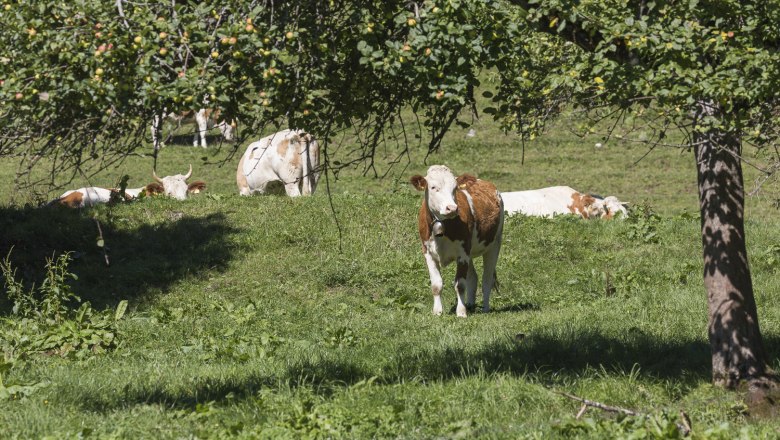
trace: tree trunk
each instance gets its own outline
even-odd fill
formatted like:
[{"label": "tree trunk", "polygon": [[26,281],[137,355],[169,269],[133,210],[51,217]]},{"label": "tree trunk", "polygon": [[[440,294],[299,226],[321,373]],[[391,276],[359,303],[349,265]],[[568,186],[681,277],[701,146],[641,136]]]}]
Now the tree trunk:
[{"label": "tree trunk", "polygon": [[[704,283],[708,298],[709,320],[708,330],[712,353],[713,382],[717,385],[733,388],[744,381],[752,384],[766,381],[771,376],[759,327],[757,311],[747,256],[744,226],[744,188],[740,157],[741,151],[741,140],[737,132],[711,128],[704,132],[694,133],[693,138],[697,168],[704,264]],[[717,104],[700,101],[695,110],[696,123],[706,116],[722,119],[726,117]]]}]

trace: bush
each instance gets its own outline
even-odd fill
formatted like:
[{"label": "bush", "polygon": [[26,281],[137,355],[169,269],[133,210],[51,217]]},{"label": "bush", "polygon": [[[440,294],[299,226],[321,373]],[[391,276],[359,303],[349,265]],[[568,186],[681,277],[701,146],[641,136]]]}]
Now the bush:
[{"label": "bush", "polygon": [[127,306],[127,301],[121,301],[115,311],[95,311],[88,302],[83,302],[72,290],[69,281],[77,278],[75,274],[69,272],[68,268],[71,258],[69,253],[62,254],[57,258],[46,259],[46,279],[38,286],[32,285],[29,289],[16,279],[16,271],[10,262],[10,252],[0,264],[4,282],[5,294],[13,305],[11,316],[0,318],[0,349],[6,362],[13,363],[35,353],[44,353],[66,357],[83,358],[112,349],[117,347],[117,321],[123,316]]}]

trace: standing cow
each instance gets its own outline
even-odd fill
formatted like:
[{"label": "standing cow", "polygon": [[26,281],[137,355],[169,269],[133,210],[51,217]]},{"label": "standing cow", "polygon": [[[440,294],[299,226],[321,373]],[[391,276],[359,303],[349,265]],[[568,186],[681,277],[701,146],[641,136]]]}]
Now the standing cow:
[{"label": "standing cow", "polygon": [[[443,312],[440,295],[443,285],[441,268],[456,260],[457,264],[455,284],[457,299],[456,313],[458,317],[467,317],[467,307],[474,306],[478,278],[472,261],[474,257],[483,256],[482,292],[483,296],[483,312],[488,312],[490,292],[496,283],[496,265],[501,245],[504,216],[503,202],[494,184],[465,174],[456,178],[446,166],[436,165],[429,168],[425,177],[418,175],[413,176],[410,181],[417,190],[425,192],[418,218],[418,227],[424,256],[429,272],[434,302],[433,313],[438,316]],[[464,305],[464,292],[467,297]]]},{"label": "standing cow", "polygon": [[286,194],[291,197],[314,194],[319,176],[319,149],[317,141],[308,133],[289,129],[277,132],[249,145],[241,158],[236,171],[237,184],[240,194],[247,196],[255,193],[264,194],[268,184],[274,182],[281,182],[284,186]]},{"label": "standing cow", "polygon": [[225,141],[232,141],[234,136],[235,121],[229,123],[221,118],[219,110],[205,109],[200,109],[196,112],[191,110],[180,113],[164,113],[162,118],[160,115],[155,115],[152,121],[152,140],[155,150],[158,150],[160,146],[160,141],[157,136],[161,134],[162,128],[162,124],[165,119],[169,120],[177,124],[177,128],[180,128],[182,124],[194,124],[197,126],[193,141],[193,146],[197,148],[199,140],[201,148],[207,148],[206,134],[210,128],[218,127]]}]

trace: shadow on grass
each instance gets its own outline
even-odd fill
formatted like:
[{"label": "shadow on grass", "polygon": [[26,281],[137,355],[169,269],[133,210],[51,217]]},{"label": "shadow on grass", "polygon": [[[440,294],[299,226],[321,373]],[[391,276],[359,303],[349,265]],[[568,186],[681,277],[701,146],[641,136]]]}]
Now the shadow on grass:
[{"label": "shadow on grass", "polygon": [[[229,225],[224,215],[220,213],[195,217],[176,212],[170,212],[170,221],[154,224],[142,224],[133,229],[116,227],[102,220],[101,227],[108,251],[110,266],[106,266],[103,250],[97,246],[98,229],[89,212],[62,208],[18,209],[2,207],[0,214],[0,256],[5,257],[12,247],[11,260],[17,271],[17,279],[40,282],[43,277],[45,259],[66,252],[72,252],[73,260],[69,269],[79,277],[73,286],[77,294],[97,307],[113,306],[123,299],[139,299],[152,292],[164,291],[181,278],[207,270],[223,270],[232,257],[236,248],[230,247],[228,237],[240,231]],[[6,314],[10,308],[4,295],[0,295],[0,314]]]},{"label": "shadow on grass", "polygon": [[[278,389],[282,387],[291,389],[306,388],[326,398],[358,382],[370,379],[377,384],[387,384],[444,382],[472,377],[483,378],[495,374],[505,374],[518,377],[533,377],[535,382],[552,386],[563,380],[594,376],[625,378],[638,366],[642,376],[648,380],[674,381],[683,389],[690,389],[710,380],[709,345],[703,341],[660,342],[650,337],[632,332],[623,340],[601,334],[596,331],[587,331],[575,338],[544,335],[529,335],[523,338],[508,338],[474,351],[459,348],[440,351],[411,351],[380,366],[366,367],[364,363],[351,361],[348,357],[299,363],[290,367],[280,376],[250,375],[238,381],[229,377],[220,379],[208,378],[184,389],[172,389],[164,383],[155,384],[152,388],[129,389],[125,392],[120,405],[158,403],[171,408],[193,409],[197,403],[213,402],[217,404],[252,398],[261,388]],[[96,410],[107,410],[113,405],[110,398],[96,395],[81,402],[85,407]],[[780,341],[773,341],[773,346],[777,346]],[[602,365],[607,373],[601,373]]]}]

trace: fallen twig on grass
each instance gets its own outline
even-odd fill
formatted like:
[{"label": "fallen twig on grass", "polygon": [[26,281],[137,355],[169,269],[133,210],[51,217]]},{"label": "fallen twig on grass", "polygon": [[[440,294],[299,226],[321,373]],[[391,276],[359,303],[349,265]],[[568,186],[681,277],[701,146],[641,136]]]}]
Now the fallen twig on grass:
[{"label": "fallen twig on grass", "polygon": [[[583,403],[583,407],[594,407],[605,411],[612,412],[620,413],[635,416],[640,415],[640,413],[629,409],[607,405],[597,402],[586,399],[564,392],[559,391],[555,391],[556,393],[568,398],[578,401]],[[582,408],[578,414],[581,418],[581,414],[585,412]]]},{"label": "fallen twig on grass", "polygon": [[[592,407],[600,409],[604,411],[623,414],[633,416],[645,416],[645,414],[629,409],[620,407],[607,405],[602,403],[583,398],[561,391],[554,391],[555,393],[565,397],[582,403],[582,405],[575,417],[578,421],[586,411],[588,407]],[[683,410],[680,410],[680,418],[681,422],[676,422],[676,425],[680,431],[684,436],[688,436],[692,430],[690,418]]]},{"label": "fallen twig on grass", "polygon": [[110,266],[109,256],[108,255],[104,240],[102,231],[99,220],[97,218],[93,218],[96,224],[98,231],[99,237],[98,235],[97,246],[102,249],[105,261],[107,267]]}]

